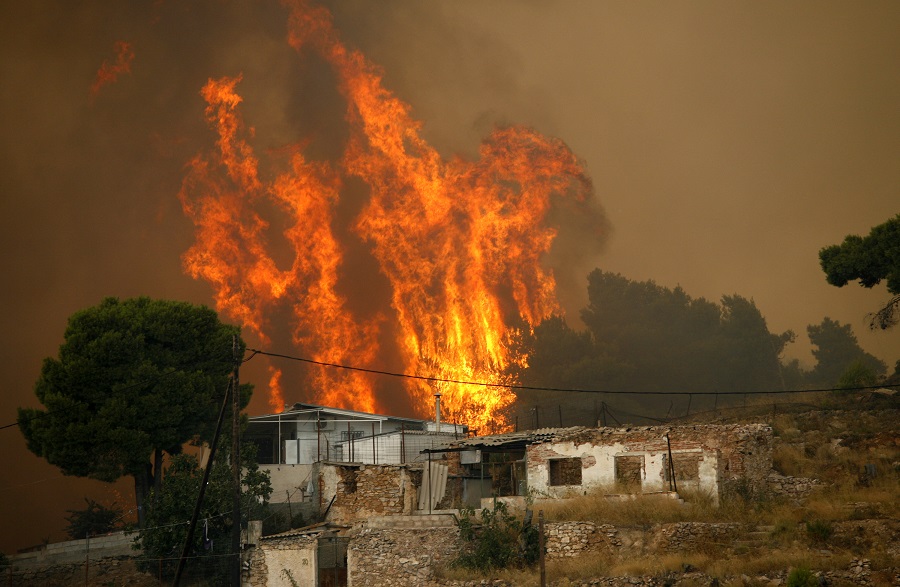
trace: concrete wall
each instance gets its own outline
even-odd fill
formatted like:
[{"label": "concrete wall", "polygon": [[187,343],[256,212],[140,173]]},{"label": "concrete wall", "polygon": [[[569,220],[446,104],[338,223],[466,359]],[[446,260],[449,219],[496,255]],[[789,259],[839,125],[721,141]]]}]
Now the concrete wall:
[{"label": "concrete wall", "polygon": [[[300,503],[306,495],[307,502],[311,499],[309,494],[305,493],[310,481],[313,477],[313,465],[307,464],[280,464],[276,465],[259,465],[259,470],[269,472],[273,491],[270,499],[270,503],[286,503],[289,493],[291,503]],[[315,481],[312,488],[315,489]]]},{"label": "concrete wall", "polygon": [[14,555],[9,557],[11,564],[18,568],[29,568],[60,564],[83,562],[87,559],[94,560],[107,557],[126,556],[134,556],[139,553],[131,548],[136,534],[120,532],[84,539],[48,544],[37,551]]}]

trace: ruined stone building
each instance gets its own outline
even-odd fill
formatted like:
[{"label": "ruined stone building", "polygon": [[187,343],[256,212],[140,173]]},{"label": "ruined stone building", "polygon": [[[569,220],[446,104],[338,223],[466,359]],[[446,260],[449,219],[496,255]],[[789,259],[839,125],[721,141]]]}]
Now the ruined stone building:
[{"label": "ruined stone building", "polygon": [[[461,506],[489,507],[493,499],[560,499],[583,494],[666,493],[689,490],[706,492],[717,499],[731,491],[764,491],[772,462],[773,435],[768,425],[706,425],[615,428],[558,428],[465,438],[446,433],[442,443],[422,443],[419,454],[402,462],[384,463],[320,460],[307,464],[304,498],[312,525],[276,535],[258,537],[245,562],[245,585],[381,585],[371,574],[371,569],[381,567],[399,585],[415,585],[430,573],[433,565],[449,560],[459,545],[454,513]],[[277,463],[273,467],[299,467],[302,463]],[[369,428],[373,423],[361,419]]]},{"label": "ruined stone building", "polygon": [[703,491],[717,499],[730,490],[763,491],[772,463],[773,434],[768,425],[748,425],[723,425],[660,426],[617,428],[601,427],[595,428],[579,427],[536,430],[470,438],[452,443],[447,453],[453,473],[451,485],[458,501],[473,507],[483,507],[483,498],[504,497],[560,498],[587,493],[633,493]]}]

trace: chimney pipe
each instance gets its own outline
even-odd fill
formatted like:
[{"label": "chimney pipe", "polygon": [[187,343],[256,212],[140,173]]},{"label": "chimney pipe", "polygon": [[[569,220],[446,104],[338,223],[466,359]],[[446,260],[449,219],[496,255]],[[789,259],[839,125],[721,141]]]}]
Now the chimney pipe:
[{"label": "chimney pipe", "polygon": [[436,416],[435,420],[436,424],[436,432],[441,432],[440,423],[441,425],[440,419],[441,415],[440,406],[440,402],[441,394],[442,393],[438,392],[434,394],[435,400],[435,404]]}]

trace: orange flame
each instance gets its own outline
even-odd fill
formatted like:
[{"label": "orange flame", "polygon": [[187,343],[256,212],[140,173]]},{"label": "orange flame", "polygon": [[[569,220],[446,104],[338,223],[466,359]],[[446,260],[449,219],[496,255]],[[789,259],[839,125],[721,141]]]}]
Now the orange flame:
[{"label": "orange flame", "polygon": [[[354,233],[370,246],[371,255],[390,284],[396,349],[409,373],[448,380],[487,382],[495,387],[407,379],[407,391],[420,415],[429,415],[436,390],[443,394],[442,405],[451,418],[481,429],[502,430],[509,426],[503,411],[515,400],[504,372],[513,363],[527,362],[511,343],[519,331],[559,311],[554,276],[539,263],[557,235],[546,223],[553,196],[584,204],[592,192],[591,183],[579,161],[564,143],[522,127],[498,129],[482,144],[479,161],[445,160],[419,135],[420,123],[410,118],[409,107],[381,85],[381,72],[360,53],[341,44],[327,10],[298,0],[290,1],[289,42],[297,51],[310,46],[333,68],[346,101],[350,135],[339,170],[322,163],[309,163],[296,151],[289,170],[267,186],[258,179],[258,162],[241,135],[243,125],[236,111],[241,99],[234,91],[238,79],[211,80],[202,93],[208,105],[207,116],[220,132],[216,160],[195,159],[181,195],[185,211],[197,225],[197,242],[184,257],[188,272],[215,285],[217,306],[250,327],[264,341],[268,341],[266,317],[276,299],[291,300],[296,321],[294,340],[316,360],[369,367],[378,359],[378,348],[373,342],[378,334],[377,320],[364,324],[347,310],[345,300],[336,294],[343,252],[331,229],[334,207],[339,199],[343,176],[358,176],[370,187],[370,200],[353,225]],[[361,372],[321,369],[314,384],[318,398],[326,404],[372,411],[376,404],[371,380]],[[294,247],[294,263],[290,271],[280,271],[268,253],[262,236],[267,226],[252,208],[264,196],[275,202],[295,223],[284,234]],[[225,168],[227,180],[215,174],[214,163]]]},{"label": "orange flame", "polygon": [[271,377],[269,383],[270,395],[268,404],[271,406],[275,413],[282,413],[285,408],[281,383],[282,372],[280,369],[270,366],[269,370]]},{"label": "orange flame", "polygon": [[115,83],[121,74],[130,73],[131,69],[131,64],[135,56],[131,43],[123,41],[117,41],[114,45],[116,56],[115,62],[111,64],[105,60],[97,72],[95,79],[91,86],[90,91],[91,97],[96,97],[104,85]]},{"label": "orange flame", "polygon": [[[364,364],[376,354],[374,326],[358,324],[344,308],[344,299],[334,291],[342,252],[330,229],[332,210],[338,199],[340,180],[326,165],[308,162],[298,153],[293,156],[290,170],[266,185],[259,177],[258,162],[249,143],[241,136],[245,125],[236,110],[243,99],[234,91],[240,77],[209,81],[201,93],[208,105],[205,116],[218,131],[217,152],[208,158],[198,157],[191,162],[180,196],[184,210],[197,226],[197,241],[184,256],[185,269],[194,277],[205,279],[214,285],[216,306],[252,330],[264,344],[270,343],[268,313],[287,305],[296,316],[295,343],[311,351],[313,361]],[[320,399],[328,405],[374,411],[375,403],[371,382],[358,371],[337,372],[320,368],[313,379]],[[291,268],[281,271],[268,251],[265,235],[268,224],[253,207],[264,200],[271,202],[296,223],[284,233],[295,249]],[[283,407],[283,399],[271,399],[271,405]]]}]

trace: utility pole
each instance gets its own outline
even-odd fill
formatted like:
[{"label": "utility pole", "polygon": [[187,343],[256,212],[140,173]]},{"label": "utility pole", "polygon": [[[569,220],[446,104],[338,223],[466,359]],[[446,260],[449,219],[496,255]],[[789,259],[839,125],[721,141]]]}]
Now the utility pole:
[{"label": "utility pole", "polygon": [[236,334],[233,338],[233,357],[234,365],[233,369],[232,400],[232,445],[231,458],[233,482],[232,524],[231,549],[232,554],[231,579],[230,584],[236,587],[240,587],[241,581],[241,514],[240,510],[241,490],[240,436],[240,402],[239,369],[243,357],[239,355],[239,349]]},{"label": "utility pole", "polygon": [[214,461],[220,435],[229,399],[229,393],[233,392],[234,381],[232,378],[229,383],[219,414],[216,428],[211,445],[198,496],[189,526],[182,552],[176,571],[173,583],[173,587],[178,587],[191,546],[195,529],[211,471]]},{"label": "utility pole", "polygon": [[538,520],[539,518],[539,560],[540,582],[540,587],[546,587],[545,547],[544,526],[544,519],[543,510],[539,510]]}]

